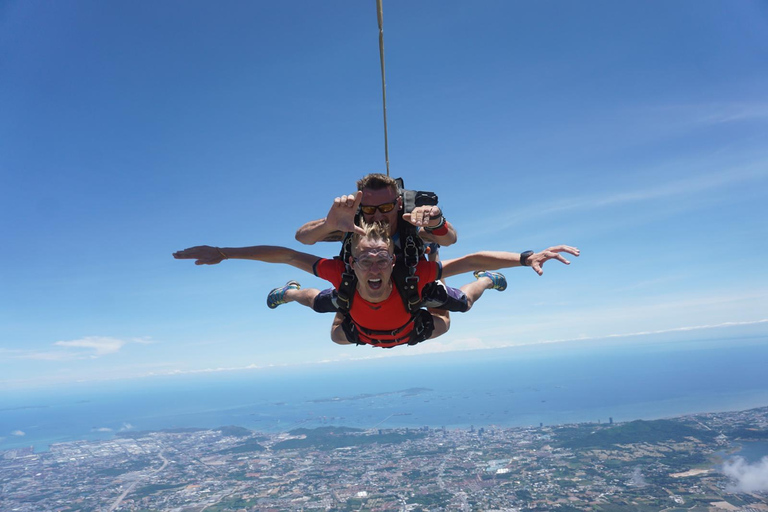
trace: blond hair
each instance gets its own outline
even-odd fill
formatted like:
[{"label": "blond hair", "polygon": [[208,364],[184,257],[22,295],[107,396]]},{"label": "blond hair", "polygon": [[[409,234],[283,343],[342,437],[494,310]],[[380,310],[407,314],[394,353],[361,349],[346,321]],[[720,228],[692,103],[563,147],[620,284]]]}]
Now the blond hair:
[{"label": "blond hair", "polygon": [[367,240],[384,242],[390,251],[393,249],[394,245],[387,226],[380,222],[375,222],[369,223],[362,221],[361,227],[365,232],[365,234],[354,233],[352,236],[352,251],[356,253],[355,249],[363,239]]}]

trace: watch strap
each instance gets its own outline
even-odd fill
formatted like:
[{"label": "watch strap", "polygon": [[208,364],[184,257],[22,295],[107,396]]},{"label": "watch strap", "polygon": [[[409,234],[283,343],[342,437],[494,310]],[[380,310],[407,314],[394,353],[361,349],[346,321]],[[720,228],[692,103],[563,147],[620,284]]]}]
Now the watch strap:
[{"label": "watch strap", "polygon": [[533,250],[529,250],[522,252],[520,255],[520,265],[523,266],[529,266],[528,263],[528,258],[534,254]]}]

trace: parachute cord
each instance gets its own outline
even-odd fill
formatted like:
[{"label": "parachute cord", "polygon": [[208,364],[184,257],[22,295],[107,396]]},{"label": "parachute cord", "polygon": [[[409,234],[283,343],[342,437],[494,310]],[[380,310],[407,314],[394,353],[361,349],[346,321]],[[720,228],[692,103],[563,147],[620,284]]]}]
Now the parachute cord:
[{"label": "parachute cord", "polygon": [[382,85],[383,109],[384,131],[384,141],[386,168],[387,176],[390,176],[389,165],[388,146],[387,123],[386,93],[385,70],[384,49],[383,26],[383,17],[382,0],[377,0],[377,12],[379,32],[379,42]]}]

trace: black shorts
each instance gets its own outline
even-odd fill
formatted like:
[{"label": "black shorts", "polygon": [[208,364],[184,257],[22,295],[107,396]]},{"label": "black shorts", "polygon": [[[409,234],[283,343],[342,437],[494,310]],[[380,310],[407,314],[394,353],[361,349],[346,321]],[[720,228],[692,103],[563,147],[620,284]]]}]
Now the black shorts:
[{"label": "black shorts", "polygon": [[338,294],[337,290],[333,288],[329,288],[321,291],[315,298],[312,308],[315,312],[322,313],[334,313],[338,312],[338,301],[337,303]]},{"label": "black shorts", "polygon": [[448,287],[440,281],[436,281],[426,285],[423,290],[422,294],[423,306],[428,308],[441,309],[456,312],[466,312],[468,309],[468,301],[464,292],[457,288]]}]

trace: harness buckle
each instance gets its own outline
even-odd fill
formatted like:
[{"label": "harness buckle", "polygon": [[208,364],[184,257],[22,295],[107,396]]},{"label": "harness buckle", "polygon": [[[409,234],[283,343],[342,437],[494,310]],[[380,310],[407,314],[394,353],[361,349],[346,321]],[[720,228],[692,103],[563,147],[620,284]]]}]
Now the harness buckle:
[{"label": "harness buckle", "polygon": [[419,256],[419,251],[413,236],[409,235],[405,239],[403,246],[404,261],[407,266],[413,268],[418,264]]}]

